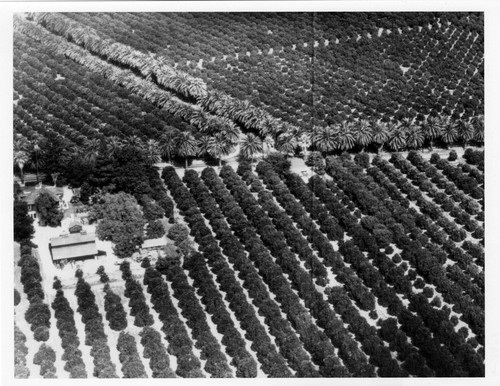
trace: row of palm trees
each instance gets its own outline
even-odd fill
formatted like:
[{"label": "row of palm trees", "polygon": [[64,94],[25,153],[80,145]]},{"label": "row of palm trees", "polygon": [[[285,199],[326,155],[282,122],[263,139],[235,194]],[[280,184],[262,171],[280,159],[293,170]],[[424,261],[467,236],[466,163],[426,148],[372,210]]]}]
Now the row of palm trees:
[{"label": "row of palm trees", "polygon": [[[212,135],[202,135],[197,139],[190,131],[180,131],[174,128],[167,128],[159,140],[151,139],[145,140],[135,135],[124,138],[113,136],[105,138],[97,138],[87,139],[81,147],[66,147],[61,157],[69,162],[71,158],[78,157],[86,162],[89,167],[94,168],[99,157],[111,159],[120,151],[126,149],[140,154],[147,164],[152,165],[161,161],[162,157],[171,163],[174,156],[184,158],[186,169],[188,165],[188,158],[199,156],[209,156],[219,161],[221,167],[223,157],[232,153],[239,146],[240,153],[243,157],[252,159],[255,154],[263,152],[265,146],[270,149],[269,142],[265,143],[255,134],[241,135],[237,137],[229,136],[223,131],[216,132]],[[14,149],[13,156],[14,164],[19,169],[21,181],[24,181],[24,169],[26,165],[36,169],[37,177],[39,183],[39,170],[44,168],[44,157],[49,149],[46,145],[47,141],[42,137],[38,137],[30,141],[18,133],[14,138]]]},{"label": "row of palm trees", "polygon": [[[420,124],[411,119],[404,119],[400,124],[361,120],[356,122],[344,122],[338,125],[322,127],[316,126],[307,131],[301,131],[294,128],[275,135],[266,135],[263,140],[252,132],[244,136],[233,124],[220,128],[213,127],[201,132],[197,139],[190,131],[180,131],[171,127],[167,128],[158,140],[152,139],[144,140],[136,135],[123,138],[114,136],[102,139],[96,138],[88,139],[82,147],[64,150],[68,155],[79,156],[93,168],[99,156],[113,157],[119,150],[127,148],[140,153],[148,164],[152,165],[161,161],[162,157],[171,163],[174,156],[184,158],[187,169],[189,157],[200,157],[209,156],[218,160],[220,166],[224,157],[232,153],[239,147],[240,157],[251,159],[256,155],[275,149],[286,156],[293,154],[300,147],[304,153],[309,150],[316,150],[326,154],[336,151],[346,151],[357,148],[362,151],[373,144],[380,151],[384,146],[393,151],[400,151],[406,149],[420,149],[427,145],[431,151],[436,141],[440,141],[446,145],[460,141],[464,147],[471,141],[484,143],[484,116],[479,116],[470,121],[453,120],[446,116],[430,117]],[[24,166],[28,165],[36,169],[37,181],[39,183],[39,170],[43,165],[45,142],[41,136],[30,141],[18,133],[14,139],[14,164],[18,167],[22,182]]]},{"label": "row of palm trees", "polygon": [[312,149],[327,153],[337,150],[346,151],[356,148],[363,150],[372,144],[380,150],[385,147],[392,151],[399,151],[407,149],[421,149],[425,147],[432,149],[437,140],[447,146],[453,143],[461,143],[464,147],[472,141],[479,143],[484,143],[484,119],[482,115],[470,120],[454,120],[445,115],[438,117],[428,117],[423,123],[417,123],[413,118],[407,118],[398,123],[361,120],[353,122],[343,122],[337,125],[323,127],[315,126],[299,136],[295,136],[297,144],[304,148],[311,146]]}]

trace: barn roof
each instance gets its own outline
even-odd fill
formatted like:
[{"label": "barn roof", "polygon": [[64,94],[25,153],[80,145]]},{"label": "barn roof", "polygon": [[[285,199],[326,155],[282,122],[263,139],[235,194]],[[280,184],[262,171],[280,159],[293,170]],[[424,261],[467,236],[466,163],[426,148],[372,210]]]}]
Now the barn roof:
[{"label": "barn roof", "polygon": [[76,233],[74,234],[70,234],[66,236],[57,237],[55,238],[51,238],[50,241],[52,248],[57,247],[83,243],[87,243],[91,242],[95,243],[95,234],[86,234]]},{"label": "barn roof", "polygon": [[90,243],[61,246],[52,249],[52,253],[53,261],[64,259],[69,259],[82,257],[89,256],[93,256],[98,254],[97,246],[96,246],[95,242],[88,242]]},{"label": "barn roof", "polygon": [[70,234],[66,236],[51,238],[50,241],[52,256],[54,261],[64,259],[68,259],[82,257],[86,256],[97,255],[98,251],[95,241],[95,234],[78,234]]}]

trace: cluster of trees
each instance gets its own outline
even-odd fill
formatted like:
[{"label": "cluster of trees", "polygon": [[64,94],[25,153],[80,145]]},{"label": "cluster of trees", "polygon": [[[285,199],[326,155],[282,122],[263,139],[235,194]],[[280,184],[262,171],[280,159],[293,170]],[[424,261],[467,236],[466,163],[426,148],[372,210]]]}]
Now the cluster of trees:
[{"label": "cluster of trees", "polygon": [[25,314],[25,319],[31,326],[31,330],[33,331],[35,340],[44,342],[49,339],[49,332],[51,315],[49,306],[43,302],[45,295],[41,284],[42,280],[39,263],[32,253],[31,246],[22,243],[20,252],[21,256],[18,264],[21,268],[21,275],[20,279],[30,304]]},{"label": "cluster of trees", "polygon": [[244,339],[234,324],[229,313],[226,309],[223,298],[216,285],[201,253],[195,253],[184,261],[183,268],[189,272],[189,276],[193,279],[193,285],[196,289],[207,312],[211,317],[217,327],[217,331],[223,335],[221,342],[226,348],[226,353],[233,358],[230,363],[236,368],[236,377],[241,378],[254,378],[257,374],[257,364],[250,354],[246,349],[246,344]]},{"label": "cluster of trees", "polygon": [[146,222],[135,198],[127,193],[122,192],[115,194],[106,194],[101,197],[99,202],[93,205],[88,218],[99,221],[96,228],[96,234],[99,239],[113,241],[113,252],[119,257],[130,257],[137,249],[138,245],[142,244],[144,235],[144,226]]},{"label": "cluster of trees", "polygon": [[[454,261],[461,267],[461,277],[465,279],[470,277],[469,286],[477,285],[480,293],[484,288],[484,272],[479,273],[472,265],[473,257],[465,253],[450,240],[448,242],[444,231],[439,228],[435,223],[426,216],[410,209],[410,213],[415,217],[414,223],[412,231],[415,235],[415,226],[417,225],[423,230],[425,230],[426,235],[432,243],[427,245],[432,252],[436,260],[443,264],[449,259]],[[408,199],[404,197],[400,190],[391,181],[386,175],[397,175],[394,168],[389,162],[378,159],[374,159],[373,164],[379,165],[369,169],[369,175],[382,187],[388,192],[391,192],[390,197],[404,207],[408,209],[409,203]],[[476,299],[478,299],[466,287],[462,287],[466,292],[470,294]],[[408,216],[404,216],[405,224],[410,225]],[[461,245],[467,245],[467,241]],[[461,282],[467,281],[462,279]]]},{"label": "cluster of trees", "polygon": [[60,226],[62,220],[64,216],[62,212],[59,207],[59,201],[50,194],[51,193],[43,192],[35,199],[35,208],[39,216],[39,219],[42,224],[48,225],[53,227]]},{"label": "cluster of trees", "polygon": [[85,326],[85,344],[91,346],[90,354],[93,358],[94,368],[93,376],[100,378],[117,378],[115,364],[111,362],[110,351],[105,332],[101,314],[95,301],[95,296],[90,286],[81,276],[81,272],[77,271],[78,279],[75,292],[78,302],[78,307],[77,311],[81,314],[83,322]]},{"label": "cluster of trees", "polygon": [[[427,236],[432,242],[441,246],[448,255],[449,258],[457,262],[461,268],[467,271],[470,270],[469,264],[472,260],[472,256],[468,256],[455,247],[455,242],[449,240],[444,230],[438,225],[432,221],[429,217],[417,212],[413,210],[408,211],[415,217],[415,224],[425,230]],[[391,198],[396,201],[405,208],[409,209],[409,200],[402,195],[403,188],[401,176],[400,172],[388,162],[376,157],[373,161],[373,166],[368,170],[368,174],[382,187],[386,190]],[[477,271],[473,275],[478,278]]]},{"label": "cluster of trees", "polygon": [[26,337],[20,329],[15,324],[14,327],[14,374],[15,378],[28,378],[30,374],[29,370],[26,365],[26,356],[28,353],[28,349],[25,344],[26,340]]},{"label": "cluster of trees", "polygon": [[[441,195],[435,200],[444,207],[442,208],[427,199],[422,192],[428,193],[430,197],[437,196],[437,190],[432,190],[432,186],[427,182],[428,178],[424,173],[419,173],[417,169],[411,165],[410,161],[395,157],[390,157],[393,164],[400,170],[408,176],[410,180],[402,184],[400,188],[403,193],[407,194],[410,199],[416,202],[422,214],[426,215],[444,230],[454,242],[459,242],[465,240],[467,233],[453,222],[449,220],[443,215],[443,211],[447,211],[451,212],[454,206],[452,202]],[[414,175],[419,174],[420,180]],[[420,189],[415,188],[414,184],[418,186]]]},{"label": "cluster of trees", "polygon": [[[339,100],[351,100],[343,106],[339,105],[337,114],[329,114],[328,119],[343,119],[349,116],[393,115],[398,112],[398,103],[390,103],[395,94],[403,106],[424,114],[429,110],[469,114],[482,109],[482,60],[483,28],[480,14],[463,13],[456,16],[448,14],[339,14],[254,14],[224,14],[225,23],[214,23],[212,13],[191,15],[101,15],[97,18],[79,14],[65,15],[135,48],[149,47],[149,51],[162,55],[161,60],[202,78],[215,88],[240,99],[248,99],[255,105],[259,105],[293,123],[300,117],[304,125],[325,118],[325,105],[329,110]],[[315,53],[314,65],[316,104],[312,112],[312,91],[308,91],[313,67],[308,59]],[[384,60],[374,67],[374,57],[380,59],[380,52],[384,52]],[[457,73],[468,82],[459,82]],[[199,59],[203,59],[202,68],[197,67]],[[398,65],[408,67],[405,74]],[[287,94],[284,85],[292,86]],[[352,50],[357,52],[353,61]],[[444,60],[441,51],[447,52]],[[165,41],[171,43],[165,48]]]},{"label": "cluster of trees", "polygon": [[151,327],[145,326],[140,333],[141,339],[141,343],[144,348],[143,357],[150,360],[149,364],[152,371],[153,378],[175,378],[175,374],[170,367],[170,363],[168,355],[162,341],[160,333]]},{"label": "cluster of trees", "polygon": [[34,354],[33,360],[34,364],[40,366],[40,374],[45,378],[57,378],[56,373],[56,369],[54,365],[56,359],[56,355],[53,349],[49,346],[44,343],[43,342],[35,356]]},{"label": "cluster of trees", "polygon": [[[412,295],[412,285],[408,278],[417,277],[408,270],[408,277],[404,274],[407,267],[402,270],[387,269],[394,264],[385,254],[378,252],[376,239],[366,232],[362,238],[366,239],[364,245],[359,243],[353,236],[353,242],[363,250],[367,251],[381,274],[385,276],[385,280],[375,281],[377,283],[394,283],[392,304],[388,304],[388,311],[396,314],[402,325],[402,329],[412,337],[412,343],[418,347],[428,360],[428,365],[438,374],[450,373],[459,375],[469,373],[477,376],[484,372],[484,368],[480,365],[480,360],[475,352],[467,351],[470,346],[459,339],[454,331],[437,328],[447,321],[449,316],[443,315],[437,316],[430,305],[427,302],[425,308],[413,308],[413,303],[424,304]],[[428,280],[428,275],[422,272],[422,267],[433,262],[426,257],[422,245],[417,241],[411,241],[404,233],[394,234],[394,242],[399,248],[403,249],[404,259],[410,262],[412,266]],[[364,190],[363,194],[358,196],[368,200],[371,194],[360,184],[343,184],[355,178],[352,172],[340,172],[334,174],[337,182],[348,195]],[[420,310],[414,317],[395,295],[394,289],[409,298],[411,310]],[[380,212],[375,218],[386,223],[396,219],[387,216],[383,217]],[[339,163],[332,165],[327,165],[327,173],[343,168]],[[387,197],[385,201],[379,199],[380,205],[372,211],[383,211]],[[327,187],[321,179],[317,178],[315,182],[317,187],[324,186],[323,190]],[[406,253],[423,257],[418,261],[414,259],[409,260]],[[356,260],[361,261],[365,259],[358,249]],[[387,296],[380,296],[379,300],[383,305]],[[440,283],[447,283],[447,278],[440,277]],[[389,230],[396,229],[393,224],[388,226]],[[442,285],[436,283],[438,290],[442,290]],[[437,318],[440,322],[432,324]],[[335,200],[334,196],[327,200]],[[352,232],[357,231],[352,226]],[[408,246],[402,245],[404,241]],[[429,334],[434,333],[434,338]],[[434,265],[434,271],[438,266]],[[419,336],[414,334],[418,331]],[[393,275],[393,279],[388,275]],[[440,346],[441,342],[445,346]]]},{"label": "cluster of trees", "polygon": [[[205,255],[206,260],[221,286],[220,290],[225,292],[230,307],[246,332],[246,337],[253,342],[252,346],[264,372],[272,377],[283,377],[291,375],[283,358],[287,360],[290,368],[296,371],[296,377],[315,377],[319,374],[311,366],[311,360],[319,366],[319,373],[324,376],[347,376],[347,371],[333,355],[334,349],[325,336],[318,333],[312,324],[306,333],[309,324],[303,320],[299,323],[292,297],[287,300],[281,295],[274,301],[263,282],[261,270],[248,263],[247,254],[256,254],[258,249],[242,246],[241,234],[253,231],[241,222],[244,217],[243,213],[239,211],[230,194],[212,169],[204,169],[202,182],[194,171],[185,174],[185,182],[195,200],[180,198],[189,197],[179,180],[176,182],[180,206],[188,207],[197,206],[209,222],[213,232],[207,233],[204,229],[208,230],[202,221],[195,221],[190,225],[197,230],[199,248]],[[264,317],[270,333],[275,339],[276,347],[281,355],[277,353],[265,330],[256,317],[255,310],[250,304],[250,300]],[[248,290],[248,298],[237,281],[236,274],[243,282],[243,286]],[[286,313],[289,319],[283,317],[279,306],[276,302],[286,303],[282,311]],[[304,332],[297,337],[292,328]],[[304,348],[311,354],[310,360]],[[233,268],[227,264],[226,259],[232,264]],[[164,177],[169,178],[170,170]],[[234,235],[228,224],[235,230]],[[264,249],[258,253],[266,253]],[[216,201],[217,196],[221,201]]]},{"label": "cluster of trees", "polygon": [[35,232],[33,225],[34,220],[28,214],[28,206],[26,202],[19,199],[18,193],[20,188],[17,184],[14,186],[15,196],[14,194],[13,212],[14,234],[14,241],[24,244],[31,245],[31,240]]},{"label": "cluster of trees", "polygon": [[221,350],[219,343],[214,337],[207,322],[207,315],[200,304],[193,287],[189,285],[183,269],[177,265],[170,268],[166,273],[167,280],[171,283],[173,294],[178,300],[178,304],[187,320],[187,324],[191,329],[193,338],[197,347],[200,349],[202,357],[206,359],[206,363],[204,370],[216,378],[228,378],[233,376],[225,355]]},{"label": "cluster of trees", "polygon": [[438,154],[437,157],[431,157],[431,163],[435,163],[436,168],[442,171],[445,176],[456,185],[456,187],[472,197],[479,200],[484,197],[484,192],[482,188],[478,186],[477,180],[473,177],[468,176],[460,170],[460,169],[449,164],[448,160],[441,159]]},{"label": "cluster of trees", "polygon": [[467,163],[473,165],[477,165],[478,169],[482,171],[484,171],[484,151],[474,150],[471,148],[467,148],[464,153],[463,156]]},{"label": "cluster of trees", "polygon": [[[379,274],[366,259],[356,244],[361,244],[364,249],[370,253],[377,251],[376,240],[372,235],[376,224],[372,224],[373,227],[370,232],[357,223],[356,218],[347,209],[343,208],[343,204],[335,205],[340,199],[334,195],[320,178],[316,179],[311,179],[309,186],[311,189],[327,207],[327,211],[333,216],[346,218],[346,232],[352,235],[353,241],[347,243],[339,242],[340,251],[342,257],[347,263],[351,264],[351,268],[355,270],[357,274],[375,294],[380,305],[387,307],[390,313],[397,315],[404,307],[400,299],[397,297],[395,289],[402,285],[404,281],[398,281],[394,276],[392,279],[382,278]],[[432,374],[426,367],[422,359],[414,358],[416,360],[411,364],[403,363],[403,368],[411,374],[417,375],[428,374]],[[398,359],[405,361],[408,356],[408,346],[398,346]],[[386,259],[386,264],[392,261],[384,254],[380,254],[380,257]],[[392,283],[394,288],[390,287],[387,282]],[[400,271],[400,278],[405,278]],[[335,298],[329,300],[335,303]],[[407,287],[411,287],[407,282]]]},{"label": "cluster of trees", "polygon": [[[63,129],[76,135],[70,139],[79,144],[84,138],[90,139],[101,135],[110,136],[129,136],[133,135],[155,137],[160,135],[158,128],[163,126],[176,127],[183,131],[194,129],[180,118],[159,109],[147,101],[99,74],[87,70],[73,61],[61,55],[54,56],[54,52],[42,45],[36,45],[31,38],[21,34],[15,34],[14,54],[14,65],[18,71],[14,75],[15,100],[21,96],[17,103],[27,108],[37,109],[30,105],[35,101],[41,110],[53,115],[42,117],[52,124],[54,129]],[[53,107],[58,102],[69,109],[58,110]],[[32,83],[36,79],[42,80],[42,84]],[[13,109],[22,113],[22,108],[18,110],[17,106]]]},{"label": "cluster of trees", "polygon": [[[164,106],[167,102],[159,96],[161,92],[151,90],[155,83],[172,88],[178,92],[185,93],[196,101],[207,111],[215,113],[214,115],[195,109],[186,104],[174,106],[172,101],[168,101],[170,110],[198,128],[198,133],[194,136],[186,131],[178,132],[170,127],[164,135],[163,154],[169,158],[175,152],[186,160],[190,156],[208,154],[220,160],[223,155],[229,153],[236,143],[239,135],[235,122],[250,130],[255,130],[275,144],[276,148],[286,154],[294,152],[299,146],[307,149],[307,143],[322,151],[344,150],[371,145],[379,147],[385,144],[391,149],[420,148],[427,142],[432,146],[433,140],[439,139],[446,144],[461,140],[465,143],[470,140],[483,141],[484,129],[481,116],[473,119],[468,115],[460,115],[451,117],[447,113],[434,114],[426,119],[409,114],[403,114],[392,123],[380,122],[376,116],[363,117],[349,120],[342,119],[325,126],[306,125],[303,129],[287,124],[245,101],[234,99],[223,93],[215,91],[201,92],[195,87],[190,87],[191,78],[187,76],[171,76],[169,67],[156,58],[145,58],[143,54],[127,46],[116,44],[104,54],[124,65],[138,70],[150,80],[139,81],[130,73],[124,73],[127,80],[114,78],[118,83],[130,88],[132,84],[140,83],[139,93],[157,105]],[[33,15],[35,20],[58,33],[67,34],[90,50],[102,51],[104,46],[109,45],[110,41],[98,38],[96,34],[80,33],[81,27],[64,16],[49,14]],[[70,45],[65,52],[70,57],[89,66],[94,70],[100,70],[111,64],[100,61],[98,66],[81,51]],[[262,151],[262,143],[259,138],[250,134],[241,141],[242,153],[247,157]],[[36,36],[37,27],[25,21],[16,21],[18,29],[31,36]],[[47,35],[59,41],[55,36],[45,31],[42,35]],[[152,143],[152,147],[158,149],[158,143]]]},{"label": "cluster of trees", "polygon": [[[457,223],[473,234],[472,236],[484,242],[484,229],[477,221],[471,218],[471,215],[478,215],[482,212],[479,204],[475,201],[459,191],[453,183],[446,185],[445,192],[440,194],[432,184],[427,181],[427,177],[424,173],[420,173],[413,167],[409,161],[395,157],[391,157],[391,161],[412,180],[412,183],[420,187],[420,191],[414,187],[410,183],[403,184],[401,189],[413,199],[417,201],[422,213],[430,216],[450,237],[455,242],[463,241],[467,235],[466,231],[447,219],[442,214],[443,211],[449,212],[451,216],[455,218]],[[421,191],[426,192],[440,207],[426,200],[422,195]],[[454,197],[461,202],[457,206],[446,194],[456,193]],[[416,179],[416,174],[420,174],[421,180]]]},{"label": "cluster of trees", "polygon": [[121,297],[112,291],[108,283],[103,288],[104,294],[104,306],[106,314],[106,319],[108,320],[110,328],[115,331],[121,331],[125,329],[128,325],[127,320],[127,315],[121,302]]},{"label": "cluster of trees", "polygon": [[65,296],[60,282],[58,278],[55,278],[53,287],[57,291],[54,300],[51,305],[54,311],[54,315],[57,320],[57,325],[62,346],[64,351],[62,359],[66,361],[64,369],[70,373],[70,378],[87,378],[87,374],[85,364],[82,359],[82,353],[79,347],[80,344],[74,318],[74,312]]},{"label": "cluster of trees", "polygon": [[[221,172],[227,186],[234,194],[233,198],[226,189],[227,200],[231,199],[233,209],[229,211],[223,210],[228,220],[238,237],[249,253],[249,257],[255,264],[263,280],[281,303],[284,310],[296,329],[305,328],[304,323],[298,320],[299,315],[312,314],[316,321],[310,318],[310,332],[304,336],[315,342],[321,342],[324,338],[331,339],[335,347],[339,347],[339,355],[344,361],[346,367],[353,374],[372,374],[373,370],[366,362],[366,358],[346,335],[343,327],[327,304],[323,304],[324,300],[314,287],[311,277],[303,271],[287,247],[282,251],[291,260],[283,261],[284,254],[276,253],[271,257],[272,246],[264,246],[271,240],[277,240],[273,224],[269,225],[269,218],[262,210],[244,184],[230,167],[224,167]],[[213,181],[209,181],[205,176],[207,172],[214,173],[209,169],[205,169],[201,176],[214,193],[214,198],[219,201],[214,189],[225,186],[216,175],[212,176]],[[256,213],[268,222],[265,231],[272,231],[267,239],[263,233],[264,229],[257,229]],[[331,363],[334,367],[330,369],[327,368],[323,371],[330,372],[344,371],[335,364]],[[310,355],[322,355],[328,357],[328,351],[319,353],[312,350]],[[314,331],[318,325],[325,329],[325,335],[318,330]],[[284,273],[289,275],[291,283],[285,278]],[[293,286],[297,291],[299,296],[291,290]],[[303,300],[306,306],[302,306],[299,299]],[[309,347],[306,342],[304,347]],[[315,312],[321,309],[321,313]]]},{"label": "cluster of trees", "polygon": [[[390,353],[379,340],[373,338],[373,332],[367,331],[369,326],[365,320],[360,315],[357,309],[352,305],[351,300],[347,294],[345,289],[338,287],[343,299],[342,302],[334,302],[335,309],[341,315],[344,322],[348,323],[350,329],[360,341],[364,350],[370,357],[370,362],[375,366],[379,367],[378,376],[404,376],[408,374],[399,368],[399,366],[391,357]],[[346,284],[346,288],[352,290],[354,286],[350,283],[353,281],[358,285],[357,292],[353,291],[354,299],[359,299],[361,304],[364,305],[363,299],[371,299],[371,310],[374,306],[374,298],[372,294],[365,289],[358,278],[354,276],[354,272],[344,267],[339,270],[336,279]],[[266,171],[269,179],[272,173],[268,164],[266,169],[266,165],[262,162],[257,167]],[[300,232],[295,236],[302,239]],[[273,210],[267,210],[270,215]],[[272,204],[269,199],[268,205]],[[262,207],[266,209],[266,205]]]},{"label": "cluster of trees", "polygon": [[[184,378],[196,378],[205,376],[201,370],[201,364],[199,360],[193,353],[193,343],[183,323],[180,319],[176,308],[173,304],[171,298],[168,284],[163,280],[160,271],[150,266],[146,268],[143,284],[147,286],[147,290],[151,295],[151,299],[154,309],[158,314],[160,320],[163,324],[162,330],[168,341],[168,353],[175,356],[177,360],[177,368],[175,374]],[[153,361],[155,357],[151,356],[150,366],[154,372],[157,371],[157,377],[165,377],[172,372],[167,365],[165,374]],[[168,364],[168,355],[161,358]],[[150,331],[146,327],[144,331]]]},{"label": "cluster of trees", "polygon": [[[295,221],[316,251],[318,255],[322,260],[324,265],[329,266],[337,281],[342,282],[352,298],[360,308],[367,311],[374,310],[375,300],[373,295],[361,282],[355,275],[353,271],[344,265],[342,258],[333,248],[330,240],[341,241],[344,237],[344,231],[332,216],[328,216],[328,211],[323,204],[315,197],[311,193],[299,176],[289,173],[286,177],[291,183],[292,188],[300,201],[296,201],[291,192],[267,163],[262,162],[257,165],[257,171],[265,183],[289,216]],[[314,224],[313,219],[319,224],[319,228]],[[291,181],[296,178],[295,182]]]},{"label": "cluster of trees", "polygon": [[122,365],[122,371],[125,378],[147,378],[147,375],[145,371],[144,366],[140,358],[139,354],[137,350],[137,345],[134,337],[127,333],[123,331],[121,331],[118,338],[117,344],[117,348],[119,352],[119,359]]},{"label": "cluster of trees", "polygon": [[[380,221],[384,222],[393,233],[394,244],[404,251],[400,256],[410,264],[423,279],[435,285],[437,290],[446,301],[454,305],[454,309],[462,313],[461,317],[477,335],[479,341],[483,341],[484,333],[484,311],[478,307],[467,297],[463,295],[460,286],[448,279],[442,266],[445,261],[439,263],[435,256],[439,248],[428,245],[428,239],[421,236],[421,231],[415,224],[414,219],[412,226],[407,212],[407,220],[403,223],[396,211],[399,205],[390,205],[390,201],[383,191],[375,187],[369,192],[366,187],[373,181],[369,176],[355,173],[355,167],[349,160],[343,159],[346,170],[338,160],[329,159],[327,163],[327,172],[334,176],[336,183],[353,199],[364,206],[373,198],[378,197],[379,204],[372,203],[374,206],[365,209]],[[432,308],[427,304],[420,315],[435,335],[456,358],[460,366],[460,371],[465,371],[475,375],[484,373],[484,368],[481,363],[480,355],[470,350],[470,345],[462,341],[456,333],[442,328],[437,330],[440,323],[432,323],[433,320],[448,320],[447,315],[433,316]],[[420,298],[415,298],[412,294],[408,295],[411,304],[415,303],[416,310],[424,304]],[[396,230],[398,225],[396,221],[413,236],[413,240],[406,234]],[[359,178],[359,183],[354,182]]]},{"label": "cluster of trees", "polygon": [[[422,172],[424,172],[429,179],[439,187],[445,190],[444,194],[448,196],[460,206],[454,205],[454,210],[450,209],[450,214],[457,219],[460,224],[466,226],[468,231],[473,232],[478,226],[469,216],[475,216],[480,221],[484,221],[484,213],[481,206],[478,201],[481,203],[484,196],[484,190],[479,186],[479,182],[484,183],[484,175],[481,175],[466,177],[464,170],[457,166],[457,171],[451,169],[454,167],[448,164],[444,167],[449,171],[446,177],[457,176],[457,178],[451,178],[451,182],[447,180],[438,170],[438,168],[433,166],[422,158],[422,156],[415,152],[410,152],[406,158],[410,162]],[[473,189],[470,197],[463,191],[459,187],[460,181],[464,181],[468,178],[470,182],[464,182],[462,186],[466,184],[469,186],[476,185]],[[446,201],[443,194],[439,195],[435,190],[427,186],[426,191],[433,192],[435,198],[441,197]],[[460,173],[460,168],[464,172]],[[456,185],[454,181],[458,182]]]},{"label": "cluster of trees", "polygon": [[122,277],[125,281],[125,290],[124,294],[129,300],[130,314],[135,317],[134,325],[140,327],[150,326],[154,324],[153,318],[149,311],[149,307],[146,302],[142,287],[140,283],[132,278],[132,273],[130,269],[130,265],[127,260],[120,265],[120,269],[122,272]]},{"label": "cluster of trees", "polygon": [[[258,308],[267,301],[269,305],[261,310],[268,320],[271,334],[275,335],[277,323],[283,328],[279,332],[285,335],[288,331],[288,339],[296,341],[289,326],[278,318],[280,310],[270,299],[255,271],[247,264],[244,269],[241,265],[242,259],[246,261],[244,250],[239,241],[225,226],[227,238],[219,237],[223,228],[223,222],[213,223],[214,218],[205,211],[208,207],[212,208],[211,214],[216,215],[218,205],[200,204],[221,244],[219,248],[214,236],[205,223],[194,197],[198,200],[205,200],[211,197],[207,188],[203,190],[208,194],[204,194],[199,191],[201,184],[196,172],[188,171],[185,176],[186,184],[194,190],[192,194],[188,191],[172,168],[166,168],[163,173],[163,178],[174,196],[178,206],[188,222],[205,260],[215,274],[220,285],[220,291],[226,292],[226,298],[231,308],[250,341],[264,372],[272,377],[291,376],[283,357],[290,359],[291,349],[282,349],[282,355],[278,354],[268,335],[258,319],[255,311],[237,280],[235,273],[222,254],[220,248],[224,250],[225,254],[235,268],[240,271],[240,276],[247,286],[250,298],[255,301]],[[237,364],[237,376],[242,375],[250,377],[256,375],[256,364],[243,360],[235,360]],[[304,352],[294,351],[295,359],[307,359]],[[278,347],[284,338],[281,334],[276,336]],[[291,361],[290,366],[295,369],[295,363]],[[232,246],[231,253],[227,250]],[[219,214],[219,219],[224,218]],[[270,308],[274,313],[270,313]]]}]

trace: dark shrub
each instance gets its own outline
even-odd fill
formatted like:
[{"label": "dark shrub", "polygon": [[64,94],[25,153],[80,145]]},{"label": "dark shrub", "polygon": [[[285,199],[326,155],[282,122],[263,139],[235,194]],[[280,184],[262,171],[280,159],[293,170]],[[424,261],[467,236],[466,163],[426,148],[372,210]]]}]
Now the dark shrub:
[{"label": "dark shrub", "polygon": [[20,303],[21,299],[19,292],[18,293],[17,289],[14,289],[14,305],[16,306]]}]

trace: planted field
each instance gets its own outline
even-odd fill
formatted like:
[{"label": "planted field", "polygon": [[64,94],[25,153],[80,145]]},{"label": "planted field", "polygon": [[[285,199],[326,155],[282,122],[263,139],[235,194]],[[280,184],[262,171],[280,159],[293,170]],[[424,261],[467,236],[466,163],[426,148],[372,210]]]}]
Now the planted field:
[{"label": "planted field", "polygon": [[[278,174],[267,162],[258,163],[255,173],[250,167],[240,167],[238,173],[226,165],[218,175],[211,167],[199,174],[191,169],[181,180],[170,166],[163,173],[164,182],[193,238],[193,249],[178,262],[167,266],[135,266],[133,275],[126,261],[121,265],[122,279],[105,286],[90,287],[83,278],[74,279],[73,289],[58,290],[52,305],[64,351],[57,347],[55,361],[65,360],[68,376],[122,377],[244,377],[267,376],[271,377],[480,376],[484,375],[484,282],[482,238],[477,236],[483,221],[476,221],[473,230],[469,222],[449,222],[446,213],[469,216],[453,198],[453,192],[445,193],[448,210],[433,200],[430,193],[440,191],[426,174],[406,178],[414,162],[429,168],[431,164],[411,152],[406,159],[394,156],[390,160],[342,157],[327,159],[327,178],[314,176],[307,182],[293,173]],[[81,319],[86,332],[84,342],[78,339],[73,319]],[[79,344],[89,346],[93,363],[83,363]],[[78,308],[73,310],[63,294],[72,290],[78,299]],[[428,190],[413,190],[417,183],[430,185]],[[463,167],[447,164],[448,168],[456,172]],[[100,292],[101,306],[96,306],[96,292]],[[456,186],[464,200],[471,197]],[[455,182],[441,176],[450,187]],[[149,362],[152,373],[144,369]]]},{"label": "planted field", "polygon": [[[21,378],[446,377],[484,377],[485,369],[484,221],[483,18],[482,13],[31,13],[14,15],[14,160],[21,184],[28,170],[46,187],[61,186],[62,196],[53,202],[27,202],[28,186],[15,186],[15,343],[15,376]],[[95,231],[99,263],[85,255],[81,261],[54,261],[46,237],[80,216],[86,220],[82,232]]]}]

